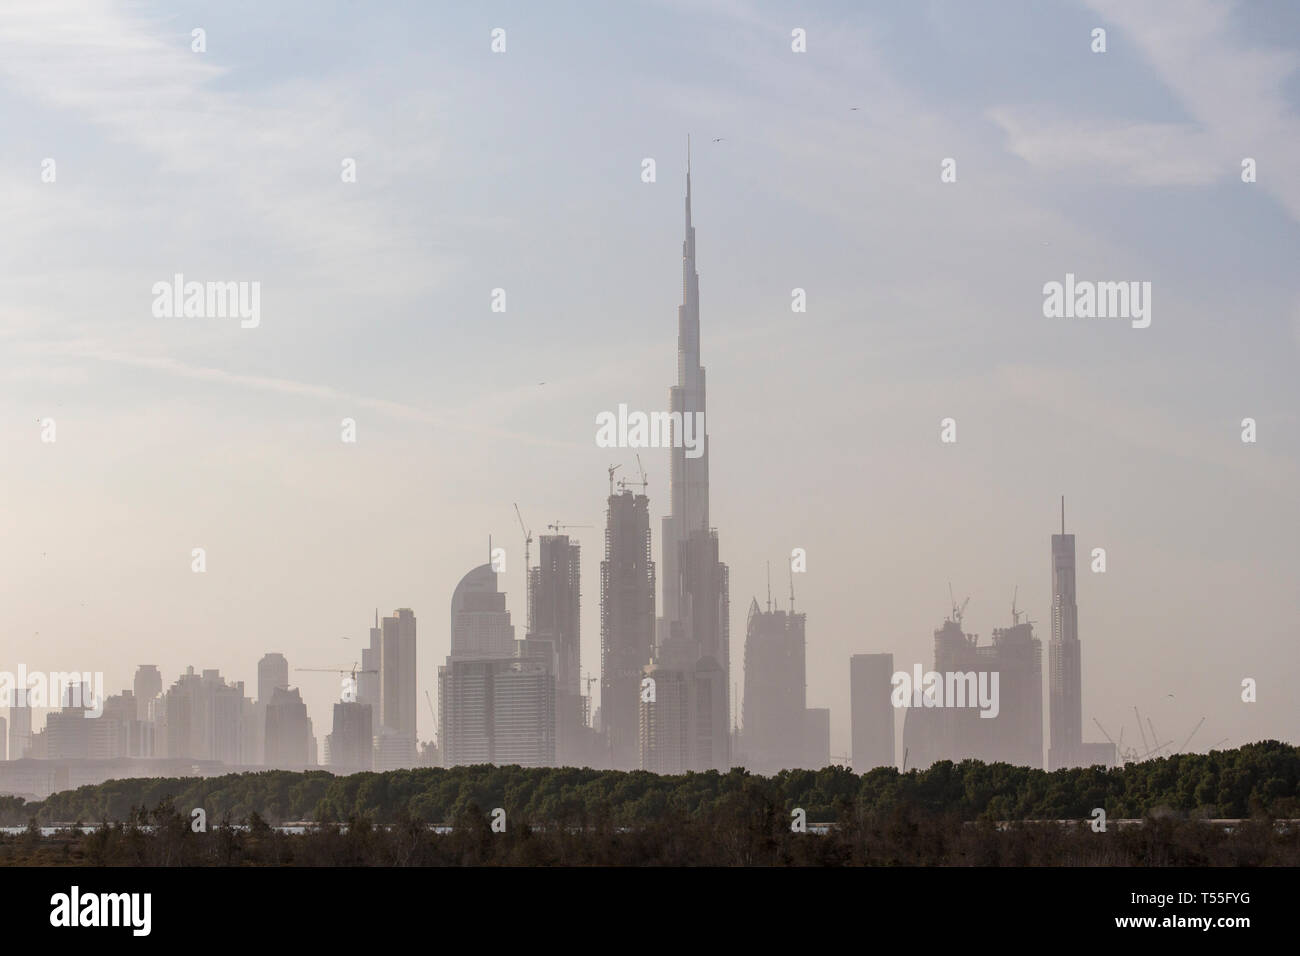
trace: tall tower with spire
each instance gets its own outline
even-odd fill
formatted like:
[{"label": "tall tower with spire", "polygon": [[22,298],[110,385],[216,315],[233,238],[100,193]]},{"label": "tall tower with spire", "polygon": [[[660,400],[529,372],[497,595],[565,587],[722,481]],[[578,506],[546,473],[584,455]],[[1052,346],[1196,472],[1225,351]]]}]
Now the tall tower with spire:
[{"label": "tall tower with spire", "polygon": [[1061,506],[1061,534],[1051,536],[1052,560],[1052,584],[1051,635],[1049,647],[1049,744],[1048,769],[1053,770],[1077,765],[1082,758],[1081,648],[1078,635],[1078,611],[1076,597],[1076,570],[1075,535],[1065,533],[1063,496]]},{"label": "tall tower with spire", "polygon": [[[674,431],[670,465],[670,512],[662,521],[663,615],[658,621],[654,662],[646,675],[677,687],[683,707],[673,707],[671,720],[667,710],[642,703],[642,765],[661,771],[724,769],[730,765],[729,703],[729,569],[719,561],[718,536],[709,523],[709,442],[706,411],[706,373],[700,361],[699,277],[696,267],[695,229],[692,222],[690,161],[688,140],[684,239],[682,249],[683,302],[678,308],[677,379],[669,394]],[[675,431],[685,421],[704,422],[695,457],[688,456],[683,437]]]}]

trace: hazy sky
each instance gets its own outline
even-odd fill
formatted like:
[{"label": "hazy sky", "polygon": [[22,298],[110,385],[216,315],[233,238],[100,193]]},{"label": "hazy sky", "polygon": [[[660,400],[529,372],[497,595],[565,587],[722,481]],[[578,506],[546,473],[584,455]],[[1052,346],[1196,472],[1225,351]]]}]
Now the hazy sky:
[{"label": "hazy sky", "polygon": [[[732,577],[732,673],[741,681],[745,612],[772,561],[774,590],[784,598],[790,548],[807,549],[796,605],[808,614],[808,705],[832,707],[832,754],[849,752],[848,655],[889,650],[899,668],[929,662],[951,583],[982,641],[1008,622],[1014,587],[1047,649],[1051,536],[1061,493],[1078,543],[1085,738],[1100,739],[1092,718],[1134,740],[1133,705],[1178,743],[1206,715],[1193,744],[1300,738],[1300,423],[1296,366],[1300,351],[1300,9],[1288,2],[871,3],[751,4],[729,0],[652,3],[72,2],[9,0],[0,7],[0,540],[0,669],[102,670],[112,691],[128,686],[137,663],[157,663],[168,686],[188,663],[256,686],[256,659],[274,649],[296,666],[348,668],[358,658],[375,608],[413,607],[419,620],[419,696],[436,691],[453,586],[488,555],[488,536],[509,549],[504,585],[522,638],[522,543],[513,501],[538,535],[553,521],[583,523],[583,673],[599,674],[599,577],[608,465],[634,456],[595,447],[595,415],[618,406],[663,410],[674,377],[686,134],[692,134],[703,358],[708,371],[712,514]],[[245,330],[237,318],[154,318],[152,286],[178,272],[193,280],[261,282],[261,325]],[[1044,318],[1042,286],[1065,277],[1152,282],[1152,321]],[[321,738],[338,682],[325,674],[296,674]],[[645,451],[656,541],[667,496],[667,451]],[[1241,678],[1259,680],[1258,703],[1240,702]],[[957,420],[957,443],[939,443],[941,418]],[[1107,573],[1087,570],[1092,548],[1106,548]],[[957,183],[939,182],[944,157],[957,160]],[[1107,53],[1091,53],[1093,27],[1107,29]],[[356,418],[358,442],[340,441],[342,418]],[[791,312],[793,288],[807,289],[808,312]],[[1258,182],[1241,182],[1242,158],[1256,159]],[[1258,421],[1258,442],[1240,441],[1245,416]],[[492,28],[506,29],[506,53],[490,52]],[[791,52],[793,28],[807,30],[807,53]],[[195,547],[207,549],[207,573],[190,571]],[[507,289],[507,312],[489,310],[495,287]],[[643,158],[657,160],[657,182],[641,182]],[[356,159],[357,183],[341,182],[343,159]],[[41,442],[42,418],[55,419],[57,441]],[[421,700],[420,737],[436,729]]]}]

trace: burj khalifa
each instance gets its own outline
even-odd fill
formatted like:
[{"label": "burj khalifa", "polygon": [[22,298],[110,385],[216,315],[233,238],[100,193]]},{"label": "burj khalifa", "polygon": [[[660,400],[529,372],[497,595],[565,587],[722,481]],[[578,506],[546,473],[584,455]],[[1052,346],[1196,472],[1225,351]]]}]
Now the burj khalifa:
[{"label": "burj khalifa", "polygon": [[[709,524],[709,442],[706,411],[706,373],[700,362],[699,279],[696,267],[695,229],[692,223],[689,143],[688,139],[684,240],[682,248],[683,297],[678,310],[677,382],[670,390],[673,436],[670,473],[671,513],[662,519],[662,615],[658,621],[655,657],[646,674],[655,678],[656,702],[642,704],[642,766],[662,772],[727,768],[731,757],[728,720],[729,658],[729,570],[720,560],[717,533]],[[705,422],[697,457],[688,456],[680,425],[687,420]]]}]

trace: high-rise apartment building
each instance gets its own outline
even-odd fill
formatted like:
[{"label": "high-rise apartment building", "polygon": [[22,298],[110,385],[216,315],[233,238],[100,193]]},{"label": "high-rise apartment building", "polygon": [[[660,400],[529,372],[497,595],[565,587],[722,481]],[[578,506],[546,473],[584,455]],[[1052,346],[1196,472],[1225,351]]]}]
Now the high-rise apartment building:
[{"label": "high-rise apartment building", "polygon": [[558,655],[553,641],[533,639],[516,641],[504,593],[497,590],[497,574],[489,563],[471,570],[454,589],[451,610],[451,653],[438,671],[438,703],[440,749],[443,766],[485,763],[551,766],[556,763],[556,676]]},{"label": "high-rise apartment building", "polygon": [[895,767],[895,709],[891,699],[894,668],[893,655],[889,653],[853,655],[850,660],[851,758],[853,772],[860,774],[877,767]]},{"label": "high-rise apartment building", "polygon": [[580,545],[564,534],[540,535],[539,564],[529,569],[528,624],[528,639],[552,642],[557,658],[556,689],[556,737],[557,759],[561,765],[582,765],[590,763],[589,739],[582,697],[580,666]]},{"label": "high-rise apartment building", "polygon": [[32,744],[32,709],[30,705],[29,692],[26,688],[13,688],[9,704],[9,733],[8,760],[18,760],[29,756]]},{"label": "high-rise apartment building", "polygon": [[639,703],[643,669],[650,663],[654,650],[655,604],[655,566],[652,555],[648,496],[625,490],[616,495],[610,490],[605,537],[605,558],[601,564],[601,736],[605,746],[601,765],[624,771],[640,768],[639,727]]},{"label": "high-rise apartment building", "polygon": [[807,751],[806,714],[806,681],[805,614],[773,609],[769,593],[766,612],[753,599],[749,608],[744,660],[744,689],[742,713],[742,744],[746,768],[753,772],[768,775],[783,770],[808,766],[812,757]]},{"label": "high-rise apartment building", "polygon": [[265,705],[265,755],[263,763],[267,766],[279,769],[296,770],[311,766],[315,762],[312,756],[312,726],[298,688],[271,685],[270,696]]},{"label": "high-rise apartment building", "polygon": [[332,731],[327,737],[328,768],[336,774],[344,775],[371,770],[373,766],[373,711],[371,705],[366,703],[342,701],[334,703]]},{"label": "high-rise apartment building", "polygon": [[134,678],[133,687],[133,695],[137,710],[137,719],[144,721],[151,720],[150,706],[161,693],[163,688],[163,680],[157,665],[138,665]]}]

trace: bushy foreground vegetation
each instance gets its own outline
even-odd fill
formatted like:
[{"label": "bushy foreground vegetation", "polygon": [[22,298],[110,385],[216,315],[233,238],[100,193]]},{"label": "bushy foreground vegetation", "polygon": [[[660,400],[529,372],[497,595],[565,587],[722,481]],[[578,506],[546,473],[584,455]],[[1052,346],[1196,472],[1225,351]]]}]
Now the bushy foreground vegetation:
[{"label": "bushy foreground vegetation", "polygon": [[[885,767],[860,776],[838,767],[761,777],[738,771],[671,776],[564,768],[474,767],[432,768],[337,777],[324,772],[267,772],[204,778],[119,780],[54,795],[39,804],[0,798],[0,817],[10,825],[32,824],[26,832],[0,839],[0,862],[165,865],[447,865],[466,864],[679,865],[1300,865],[1300,827],[1275,826],[1272,819],[1300,817],[1300,748],[1267,740],[1233,750],[1162,758],[1111,770],[1096,768],[1046,772],[1001,764],[947,763],[903,774]],[[1146,818],[1145,825],[1094,832],[1087,824],[1097,806],[1111,819]],[[86,833],[69,830],[42,838],[37,825],[72,821],[111,824]],[[802,807],[809,822],[833,824],[826,833],[791,833],[792,809]],[[270,823],[309,819],[323,824],[303,835],[277,832]],[[492,833],[488,816],[497,806],[506,810],[506,833]],[[192,832],[191,809],[205,810],[208,832]],[[1214,818],[1251,818],[1230,829],[1203,821]],[[434,832],[429,822],[453,826],[451,832]]]},{"label": "bushy foreground vegetation", "polygon": [[359,815],[378,823],[396,822],[404,816],[449,824],[469,806],[505,808],[510,815],[559,824],[604,820],[617,827],[651,823],[671,812],[694,817],[744,791],[757,788],[779,807],[805,809],[811,821],[833,821],[845,807],[868,813],[907,808],[954,816],[963,821],[1085,819],[1099,806],[1112,818],[1136,818],[1164,811],[1208,817],[1300,817],[1300,748],[1269,740],[1228,751],[1178,755],[1107,770],[1098,767],[1047,772],[1002,764],[940,762],[925,771],[901,773],[885,767],[858,776],[842,767],[784,772],[768,779],[739,770],[667,776],[574,768],[467,767],[427,768],[336,777],[324,771],[299,772],[271,771],[210,777],[120,779],[56,794],[42,802],[25,804],[17,798],[0,798],[0,824],[25,825],[32,816],[42,823],[124,821],[140,806],[153,808],[168,798],[183,810],[202,806],[210,819],[243,819],[254,813],[272,823],[301,820],[340,822]]}]

